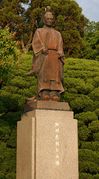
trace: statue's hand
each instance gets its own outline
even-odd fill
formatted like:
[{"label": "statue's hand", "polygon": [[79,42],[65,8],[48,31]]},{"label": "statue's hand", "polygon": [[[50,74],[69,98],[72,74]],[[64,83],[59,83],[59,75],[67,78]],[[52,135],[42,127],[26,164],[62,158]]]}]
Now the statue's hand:
[{"label": "statue's hand", "polygon": [[43,54],[47,55],[48,53],[48,49],[47,48],[43,48],[42,51]]},{"label": "statue's hand", "polygon": [[59,57],[59,59],[63,65],[65,64],[64,61],[64,57]]},{"label": "statue's hand", "polygon": [[31,70],[25,74],[28,76],[30,76],[34,75],[34,71],[32,70]]}]

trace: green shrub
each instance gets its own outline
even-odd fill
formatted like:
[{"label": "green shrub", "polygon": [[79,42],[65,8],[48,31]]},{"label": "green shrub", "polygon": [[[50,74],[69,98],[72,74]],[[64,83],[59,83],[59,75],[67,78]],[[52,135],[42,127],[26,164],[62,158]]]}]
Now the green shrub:
[{"label": "green shrub", "polygon": [[14,148],[16,148],[16,137],[17,139],[16,129],[12,129],[11,134],[9,137],[9,140],[8,138],[6,145],[7,143],[7,147]]},{"label": "green shrub", "polygon": [[13,111],[17,111],[21,109],[22,109],[23,106],[25,102],[25,98],[22,96],[17,94],[11,95],[12,94],[7,95],[2,93],[2,97],[1,95],[0,98],[1,102],[0,102],[4,107],[1,111],[2,113],[4,108],[5,111],[3,112]]},{"label": "green shrub", "polygon": [[14,40],[13,42],[13,38],[11,33],[10,33],[8,28],[2,29],[1,27],[0,30],[0,81],[1,79],[5,80],[9,80],[7,79],[9,78],[11,73],[14,68],[15,64],[15,60],[17,59],[18,51],[16,47],[16,44]]},{"label": "green shrub", "polygon": [[99,108],[99,101],[94,101],[94,110],[98,108]]},{"label": "green shrub", "polygon": [[22,89],[22,88],[25,89],[23,88],[27,88],[31,85],[25,80],[24,79],[24,78],[20,76],[18,76],[14,77],[10,82],[10,85],[12,85]]},{"label": "green shrub", "polygon": [[15,173],[12,172],[6,175],[6,179],[15,179],[16,177]]},{"label": "green shrub", "polygon": [[19,95],[24,95],[26,99],[26,97],[31,97],[32,95],[36,95],[37,93],[37,86],[30,86],[32,87],[21,89],[19,89],[18,92]]},{"label": "green shrub", "polygon": [[98,107],[95,111],[95,112],[99,119],[99,109]]},{"label": "green shrub", "polygon": [[1,114],[7,111],[7,110],[4,103],[1,101],[0,102],[0,114]]},{"label": "green shrub", "polygon": [[85,161],[81,161],[80,163],[79,161],[80,171],[82,173],[88,173],[94,175],[98,173],[99,173],[99,165],[98,165],[93,162]]},{"label": "green shrub", "polygon": [[99,101],[99,87],[97,88],[95,88],[89,95],[92,100],[94,100]]},{"label": "green shrub", "polygon": [[[83,127],[83,125],[85,125],[83,121],[78,120],[77,123],[78,121],[78,128]],[[76,117],[75,118],[76,120]]]},{"label": "green shrub", "polygon": [[6,179],[6,175],[5,177],[4,173],[0,172],[0,179]]},{"label": "green shrub", "polygon": [[[66,78],[65,77],[64,82],[65,80],[64,85],[66,85],[66,88],[69,89],[70,88],[71,90],[71,87],[77,90],[78,94],[80,91],[80,93],[84,92],[85,88],[85,83],[83,79],[79,78]],[[68,89],[68,91],[69,91],[69,90]]]},{"label": "green shrub", "polygon": [[87,84],[91,84],[93,87],[94,90],[95,86],[95,80],[94,82],[95,77],[94,79],[90,77],[85,79],[86,83]]},{"label": "green shrub", "polygon": [[[77,70],[73,69],[70,69],[70,67],[66,62],[67,67],[66,65],[64,72],[65,70],[64,77],[66,81],[66,78],[70,77],[71,78],[75,78],[73,77],[77,78],[79,77],[80,78],[86,80],[87,78],[87,71],[80,70],[76,69]],[[70,64],[73,65],[75,64]],[[72,63],[73,63],[73,62],[72,61]]]},{"label": "green shrub", "polygon": [[89,141],[85,142],[86,141],[82,142],[81,143],[81,149],[89,149],[90,150],[99,152],[99,142],[87,142]]},{"label": "green shrub", "polygon": [[[23,111],[11,112],[9,111],[8,113],[3,115],[4,116],[1,116],[2,121],[3,119],[3,125],[5,126],[7,122],[7,125],[9,125],[11,130],[15,128],[16,128],[17,121],[20,120],[20,116],[22,115]],[[5,124],[4,122],[5,120]]]},{"label": "green shrub", "polygon": [[87,173],[80,173],[80,179],[93,179],[93,176]]},{"label": "green shrub", "polygon": [[15,86],[12,86],[8,85],[4,87],[4,90],[13,95],[14,94],[18,93],[19,88]]},{"label": "green shrub", "polygon": [[92,111],[94,108],[94,103],[88,96],[82,95],[81,96],[74,99],[75,100],[70,101],[71,108],[77,113],[78,112],[79,113],[85,111]]},{"label": "green shrub", "polygon": [[82,161],[86,161],[93,162],[94,163],[95,161],[95,164],[99,165],[99,152],[94,151],[86,149],[80,149],[79,152],[79,160]]},{"label": "green shrub", "polygon": [[74,100],[78,95],[74,93],[69,93],[65,91],[65,92],[63,96],[63,100],[69,103],[70,103],[70,101]]},{"label": "green shrub", "polygon": [[93,79],[94,81],[94,85],[96,88],[99,87],[99,75],[97,76]]},{"label": "green shrub", "polygon": [[95,87],[91,84],[87,82],[85,84],[85,91],[81,93],[84,94],[89,94],[94,88]]},{"label": "green shrub", "polygon": [[11,131],[9,126],[5,125],[1,126],[3,125],[0,125],[0,140],[5,141],[8,139]]},{"label": "green shrub", "polygon": [[15,172],[15,167],[16,169],[15,164],[15,157],[16,159],[15,155],[16,157],[15,153],[15,149],[11,149],[6,147],[6,143],[2,142],[1,144],[0,142],[0,169],[2,172],[2,173],[6,174],[9,172],[7,171],[12,172],[12,171]]},{"label": "green shrub", "polygon": [[16,150],[7,148],[3,151],[4,155],[3,153],[4,159],[1,161],[0,168],[1,169],[3,173],[8,174],[8,170],[9,172],[9,173],[13,171],[15,173],[16,164],[14,163],[16,163],[15,160],[16,160],[15,157],[16,153],[15,155],[15,151]]},{"label": "green shrub", "polygon": [[81,121],[83,121],[87,126],[90,122],[94,121],[97,121],[98,119],[97,114],[96,116],[95,112],[87,111],[88,112],[83,112],[75,115],[75,118]]},{"label": "green shrub", "polygon": [[99,141],[99,132],[95,133],[94,132],[93,137],[94,141]]},{"label": "green shrub", "polygon": [[95,175],[94,174],[93,179],[99,179],[99,174]]},{"label": "green shrub", "polygon": [[92,121],[89,125],[89,127],[88,127],[91,131],[91,132],[95,133],[93,132],[99,132],[99,121]]},{"label": "green shrub", "polygon": [[79,140],[83,141],[87,141],[90,135],[90,130],[87,128],[88,127],[83,125],[82,127],[79,127]]}]

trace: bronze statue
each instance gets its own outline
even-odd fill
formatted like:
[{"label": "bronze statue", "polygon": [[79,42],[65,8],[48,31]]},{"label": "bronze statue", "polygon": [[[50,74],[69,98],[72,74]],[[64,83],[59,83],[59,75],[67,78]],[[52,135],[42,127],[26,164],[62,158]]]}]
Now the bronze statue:
[{"label": "bronze statue", "polygon": [[62,83],[63,77],[63,70],[64,60],[63,43],[62,38],[60,32],[56,31],[52,26],[54,22],[54,17],[51,11],[47,11],[44,15],[44,27],[42,28],[38,28],[35,33],[33,38],[32,45],[35,57],[34,58],[32,69],[32,72],[37,75],[38,81],[38,94],[41,100],[50,100],[59,101],[60,99],[60,92],[61,94],[64,90]]}]

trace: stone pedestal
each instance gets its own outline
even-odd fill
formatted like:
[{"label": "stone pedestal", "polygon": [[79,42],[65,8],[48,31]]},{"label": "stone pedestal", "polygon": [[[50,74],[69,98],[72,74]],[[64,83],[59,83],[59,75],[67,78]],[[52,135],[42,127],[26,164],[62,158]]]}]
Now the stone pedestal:
[{"label": "stone pedestal", "polygon": [[[77,122],[73,117],[73,113],[70,109],[67,103],[57,102],[46,102],[40,101],[35,104],[35,105],[31,103],[32,104],[27,107],[28,111],[23,114],[21,122],[18,122],[17,131],[17,179],[78,179],[78,141]],[[29,107],[31,107],[31,111],[29,111]]]}]

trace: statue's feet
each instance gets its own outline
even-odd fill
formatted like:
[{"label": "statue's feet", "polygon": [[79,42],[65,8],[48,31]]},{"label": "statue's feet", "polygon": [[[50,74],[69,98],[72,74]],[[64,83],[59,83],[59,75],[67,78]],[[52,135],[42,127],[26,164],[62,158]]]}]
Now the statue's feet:
[{"label": "statue's feet", "polygon": [[48,95],[44,95],[42,99],[46,101],[50,100],[50,96]]},{"label": "statue's feet", "polygon": [[41,91],[40,95],[40,99],[43,100],[48,101],[50,98],[50,94],[48,90],[44,90],[42,91]]},{"label": "statue's feet", "polygon": [[58,96],[52,96],[51,99],[52,101],[56,101],[59,102],[60,101],[60,97]]},{"label": "statue's feet", "polygon": [[59,92],[55,91],[51,91],[50,94],[50,100],[59,102],[60,100],[60,96]]},{"label": "statue's feet", "polygon": [[42,100],[49,101],[50,100],[51,101],[55,101],[59,102],[60,100],[60,95],[58,91],[42,90],[44,91],[41,91],[40,96],[41,101]]}]

